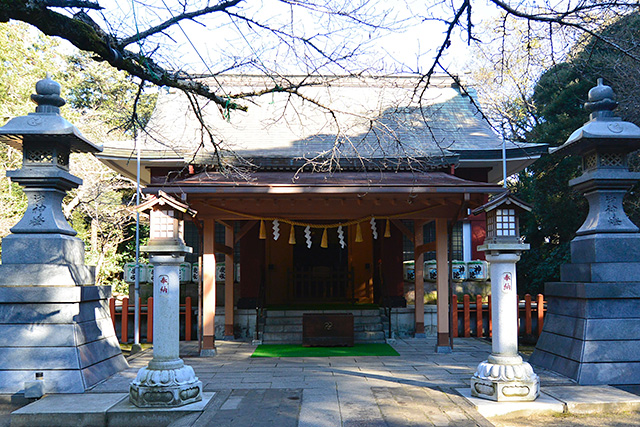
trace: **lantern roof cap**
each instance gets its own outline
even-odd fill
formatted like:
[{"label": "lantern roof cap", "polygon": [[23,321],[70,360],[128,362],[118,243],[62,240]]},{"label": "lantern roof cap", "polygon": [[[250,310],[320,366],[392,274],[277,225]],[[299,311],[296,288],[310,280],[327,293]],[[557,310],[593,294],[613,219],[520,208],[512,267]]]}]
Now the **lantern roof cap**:
[{"label": "lantern roof cap", "polygon": [[60,95],[60,84],[56,82],[47,74],[46,78],[36,82],[36,94],[31,95],[31,100],[37,104],[36,111],[27,115],[13,118],[0,128],[0,141],[22,152],[24,141],[42,141],[48,143],[61,143],[67,145],[72,152],[98,153],[102,151],[102,147],[94,144],[85,138],[76,127],[61,116],[59,110],[66,102]]},{"label": "lantern roof cap", "polygon": [[136,207],[137,212],[141,212],[151,210],[154,206],[159,205],[165,206],[166,205],[180,212],[185,213],[193,217],[197,216],[197,211],[190,208],[189,205],[184,203],[169,195],[163,191],[159,190],[157,195],[152,195],[148,200],[141,204]]},{"label": "lantern roof cap", "polygon": [[549,151],[553,153],[560,152],[564,155],[584,154],[596,148],[605,148],[622,153],[627,153],[640,148],[640,128],[633,123],[624,121],[615,115],[613,111],[618,105],[612,87],[603,84],[603,79],[599,77],[597,85],[589,91],[588,100],[584,105],[585,109],[591,112],[591,120],[573,132],[562,146]]},{"label": "lantern roof cap", "polygon": [[506,205],[509,207],[518,208],[521,210],[529,212],[532,210],[532,207],[528,204],[512,195],[510,190],[506,190],[506,191],[494,197],[485,204],[479,207],[471,212],[475,215],[485,212],[489,212],[497,208],[502,207]]}]

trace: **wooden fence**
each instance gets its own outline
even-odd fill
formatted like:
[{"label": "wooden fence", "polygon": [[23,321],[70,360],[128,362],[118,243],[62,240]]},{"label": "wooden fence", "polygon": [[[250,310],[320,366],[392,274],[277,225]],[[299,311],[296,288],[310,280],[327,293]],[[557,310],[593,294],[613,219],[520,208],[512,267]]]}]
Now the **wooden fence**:
[{"label": "wooden fence", "polygon": [[[482,303],[482,295],[476,295],[475,302],[471,304],[471,297],[468,295],[464,295],[462,303],[459,302],[457,296],[452,296],[451,306],[456,308],[453,312],[453,337],[490,337],[492,332],[491,296],[489,294],[487,303]],[[539,336],[542,332],[544,317],[546,311],[544,298],[542,294],[538,294],[535,301],[532,301],[532,295],[526,294],[523,301],[518,297],[518,327],[519,335],[524,337]],[[472,313],[474,317],[472,322]]]},{"label": "wooden fence", "polygon": [[[490,337],[492,329],[491,306],[491,296],[488,297],[487,303],[483,303],[481,295],[477,295],[473,304],[469,295],[465,295],[461,303],[455,294],[451,300],[451,306],[456,308],[453,312],[453,323],[454,327],[452,332],[454,337]],[[537,336],[541,335],[546,309],[543,294],[538,294],[534,302],[531,295],[526,294],[523,301],[518,296],[519,335],[525,337]],[[121,342],[130,342],[133,338],[134,310],[133,302],[125,297],[120,304],[116,304],[116,299],[112,297],[109,301],[110,314],[118,337]],[[180,339],[188,341],[196,339],[196,311],[191,297],[186,297],[185,304],[180,304]],[[149,297],[147,304],[140,304],[140,341],[149,343],[153,342],[153,297]]]},{"label": "wooden fence", "polygon": [[[116,298],[109,298],[109,304],[110,312],[114,327],[121,343],[129,342],[133,340],[134,310],[134,303],[127,298],[123,299],[120,304],[116,304]],[[197,323],[196,318],[196,311],[191,297],[186,297],[184,304],[180,304],[180,339],[188,341],[196,339],[197,332],[195,331]],[[140,304],[140,338],[141,342],[151,343],[153,339],[153,297],[149,297],[146,304]]]}]

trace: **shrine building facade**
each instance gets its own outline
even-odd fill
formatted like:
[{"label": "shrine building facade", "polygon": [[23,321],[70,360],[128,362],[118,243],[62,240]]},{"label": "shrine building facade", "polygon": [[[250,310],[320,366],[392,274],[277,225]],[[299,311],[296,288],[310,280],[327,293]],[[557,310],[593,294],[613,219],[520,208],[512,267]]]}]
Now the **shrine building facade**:
[{"label": "shrine building facade", "polygon": [[[490,195],[504,192],[497,183],[503,178],[503,142],[479,111],[474,94],[461,89],[451,76],[434,76],[426,90],[415,77],[287,77],[278,78],[300,83],[301,97],[287,93],[270,93],[250,99],[233,101],[249,106],[247,113],[201,104],[206,129],[193,115],[194,103],[175,89],[162,90],[147,129],[137,140],[107,143],[97,158],[128,178],[136,179],[136,144],[141,150],[141,180],[146,193],[156,194],[160,190],[188,204],[197,214],[195,222],[185,224],[185,241],[195,251],[189,261],[198,266],[202,349],[215,349],[216,311],[224,313],[224,337],[238,336],[237,310],[257,309],[260,315],[252,333],[258,339],[268,312],[288,310],[298,313],[335,308],[344,311],[405,306],[409,280],[414,297],[414,334],[424,334],[424,261],[435,260],[437,300],[437,346],[449,346],[450,262],[484,259],[476,247],[484,242],[484,217],[469,217],[469,211],[484,204]],[[504,142],[508,176],[521,170],[547,151],[546,145]],[[223,87],[246,93],[270,87],[276,76],[217,76]],[[224,261],[226,276],[216,284],[216,265]],[[366,341],[374,335],[361,334],[356,340]],[[407,265],[413,261],[413,271],[407,276]]]}]

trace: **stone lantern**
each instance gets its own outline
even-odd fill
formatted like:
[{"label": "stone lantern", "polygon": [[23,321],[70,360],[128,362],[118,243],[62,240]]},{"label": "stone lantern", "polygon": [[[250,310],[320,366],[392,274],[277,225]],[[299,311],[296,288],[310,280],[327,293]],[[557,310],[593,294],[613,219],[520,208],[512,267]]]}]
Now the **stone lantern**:
[{"label": "stone lantern", "polygon": [[202,400],[202,384],[195,375],[192,367],[184,364],[183,360],[179,358],[179,298],[180,290],[179,269],[186,253],[193,251],[183,241],[184,226],[183,221],[184,216],[195,216],[196,212],[177,200],[160,191],[158,195],[137,207],[139,211],[149,211],[151,227],[149,244],[140,249],[149,254],[150,263],[154,265],[153,290],[154,297],[153,314],[154,319],[153,330],[154,341],[153,358],[146,367],[140,369],[135,380],[130,384],[130,402],[139,407],[176,407]]},{"label": "stone lantern", "polygon": [[84,246],[81,240],[73,237],[77,234],[65,219],[61,206],[62,200],[68,191],[81,185],[82,180],[69,173],[69,160],[70,152],[95,153],[103,150],[85,139],[78,130],[59,114],[60,107],[66,103],[60,96],[60,85],[48,77],[36,83],[36,93],[30,97],[38,105],[34,113],[12,119],[0,129],[0,141],[23,152],[23,164],[21,169],[7,172],[7,176],[13,181],[23,186],[28,200],[28,206],[24,216],[11,230],[12,234],[3,239],[3,263],[25,262],[25,257],[40,262],[59,261],[62,256],[64,261],[74,264],[84,264]]},{"label": "stone lantern", "polygon": [[30,397],[38,397],[45,393],[80,393],[128,366],[121,352],[110,317],[107,300],[111,294],[111,286],[95,286],[95,268],[84,264],[84,245],[64,217],[61,204],[68,191],[79,186],[83,181],[69,172],[69,153],[96,153],[102,149],[83,137],[77,129],[60,115],[60,107],[66,103],[60,96],[60,85],[48,76],[36,83],[36,93],[30,97],[37,105],[35,112],[12,119],[0,129],[0,141],[23,152],[22,169],[6,172],[7,176],[22,186],[29,202],[23,217],[2,241],[2,264],[0,268],[0,332],[0,349],[3,355],[0,359],[0,393],[23,393]]},{"label": "stone lantern", "polygon": [[497,401],[534,401],[539,395],[539,379],[529,364],[523,361],[518,352],[518,307],[516,281],[516,265],[522,251],[529,249],[529,245],[521,242],[518,225],[518,217],[521,212],[530,211],[531,207],[506,192],[477,209],[473,213],[487,212],[487,235],[483,245],[477,249],[484,251],[490,264],[493,327],[492,336],[492,352],[486,361],[481,362],[471,380],[471,395],[477,397]]},{"label": "stone lantern", "polygon": [[640,235],[638,228],[629,219],[623,209],[623,198],[631,186],[640,180],[640,173],[630,171],[627,162],[628,154],[640,148],[640,127],[615,116],[613,111],[617,106],[613,90],[599,79],[597,85],[590,90],[585,108],[591,112],[590,121],[572,133],[566,142],[555,151],[553,155],[579,155],[582,159],[582,174],[568,183],[585,196],[589,204],[589,211],[586,219],[571,242],[571,263],[561,266],[561,282],[545,283],[545,297],[549,302],[543,330],[530,360],[534,364],[553,370],[571,378],[582,384],[636,384],[640,375],[640,320],[637,315],[640,304]]}]

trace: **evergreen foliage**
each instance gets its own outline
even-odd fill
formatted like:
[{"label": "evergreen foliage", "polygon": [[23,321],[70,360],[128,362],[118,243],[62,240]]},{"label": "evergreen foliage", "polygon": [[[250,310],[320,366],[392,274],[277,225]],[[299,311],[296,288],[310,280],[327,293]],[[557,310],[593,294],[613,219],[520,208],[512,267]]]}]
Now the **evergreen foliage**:
[{"label": "evergreen foliage", "polygon": [[[0,115],[5,120],[34,111],[34,105],[29,100],[37,82],[50,72],[63,88],[62,95],[67,101],[60,114],[79,128],[85,137],[99,144],[108,138],[119,139],[131,136],[136,126],[138,130],[147,123],[155,104],[156,95],[144,93],[130,77],[108,65],[94,61],[88,54],[61,49],[59,42],[43,35],[26,24],[13,22],[0,25]],[[97,283],[111,286],[116,290],[126,291],[127,285],[121,280],[123,263],[133,260],[136,246],[131,244],[135,235],[135,215],[129,208],[135,204],[135,185],[109,169],[92,156],[84,154],[71,154],[71,172],[83,179],[83,186],[70,192],[63,202],[65,215],[86,245],[86,263],[97,267]],[[2,174],[0,181],[0,238],[6,236],[23,215],[27,206],[26,198],[20,187]],[[0,143],[0,167],[4,170],[12,170],[21,168],[21,153]]]},{"label": "evergreen foliage", "polygon": [[[593,38],[588,38],[577,46],[567,62],[557,64],[542,75],[535,86],[531,100],[535,125],[526,133],[526,141],[531,142],[543,142],[555,147],[564,143],[571,133],[589,120],[589,113],[582,107],[588,97],[588,92],[601,76],[613,89],[621,106],[615,112],[625,120],[640,124],[640,86],[632,82],[639,80],[640,63],[634,58],[640,51],[634,40],[640,40],[640,14],[631,14],[618,19],[602,30],[601,35],[619,40],[627,55]],[[533,205],[533,212],[524,215],[521,221],[522,233],[531,245],[531,250],[524,253],[519,264],[519,288],[522,293],[542,293],[544,282],[558,281],[560,266],[570,261],[570,242],[586,217],[588,205],[583,196],[573,191],[568,185],[569,180],[579,175],[580,159],[573,157],[562,158],[551,154],[544,156],[530,167],[520,173],[517,181],[512,184],[513,189],[519,197]],[[634,187],[625,203],[630,218],[637,224],[640,214],[637,191]]]}]

